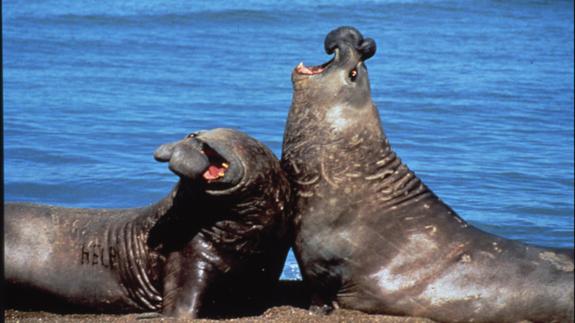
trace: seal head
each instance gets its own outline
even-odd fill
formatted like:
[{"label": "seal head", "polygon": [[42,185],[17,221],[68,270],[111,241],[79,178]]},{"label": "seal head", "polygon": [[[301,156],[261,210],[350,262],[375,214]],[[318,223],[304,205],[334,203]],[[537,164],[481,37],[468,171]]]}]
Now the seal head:
[{"label": "seal head", "polygon": [[343,104],[350,108],[359,108],[371,104],[370,91],[367,68],[364,62],[376,53],[376,46],[374,40],[370,38],[364,38],[358,30],[352,27],[340,27],[330,32],[326,37],[324,43],[326,54],[334,54],[333,58],[322,65],[307,67],[302,62],[293,70],[292,79],[296,91],[306,89],[308,96],[312,96],[328,105],[337,103],[339,105]]},{"label": "seal head", "polygon": [[[245,168],[244,163],[254,158],[247,158],[242,140],[247,140],[250,144],[254,144],[250,137],[236,134],[232,137],[229,129],[216,129],[209,131],[202,131],[189,134],[181,141],[161,145],[154,153],[154,158],[161,162],[169,162],[169,169],[175,173],[186,185],[204,185],[205,189],[214,193],[230,190],[241,183],[245,174]],[[229,139],[234,140],[236,144],[230,144]],[[239,136],[244,138],[234,138]]]}]

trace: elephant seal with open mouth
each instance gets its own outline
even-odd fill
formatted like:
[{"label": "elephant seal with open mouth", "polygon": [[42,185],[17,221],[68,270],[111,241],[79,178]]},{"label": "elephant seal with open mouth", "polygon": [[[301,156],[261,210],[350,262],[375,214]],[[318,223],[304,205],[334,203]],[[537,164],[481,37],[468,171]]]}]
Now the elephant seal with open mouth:
[{"label": "elephant seal with open mouth", "polygon": [[533,246],[505,239],[482,231],[469,225],[435,195],[394,153],[382,129],[378,112],[371,99],[369,82],[365,61],[375,54],[375,41],[364,37],[353,27],[341,27],[327,34],[324,45],[328,54],[335,53],[332,60],[320,66],[310,67],[299,64],[292,73],[294,91],[284,136],[282,166],[290,179],[294,196],[295,252],[304,280],[313,291],[312,301],[316,306],[331,305],[373,313],[420,316],[444,322],[518,322],[524,320],[539,322],[573,322],[574,276],[573,251],[566,252]]},{"label": "elephant seal with open mouth", "polygon": [[169,163],[169,168],[181,178],[170,195],[152,206],[132,209],[79,209],[8,202],[4,209],[5,237],[5,280],[12,293],[22,293],[26,302],[41,304],[47,300],[58,299],[65,306],[78,306],[83,309],[107,312],[127,312],[158,311],[167,316],[193,317],[237,311],[244,312],[258,308],[279,279],[289,247],[289,224],[285,211],[289,197],[289,184],[275,156],[263,145],[245,134],[230,129],[217,129],[193,134],[180,141],[162,146],[154,153],[157,160]]}]

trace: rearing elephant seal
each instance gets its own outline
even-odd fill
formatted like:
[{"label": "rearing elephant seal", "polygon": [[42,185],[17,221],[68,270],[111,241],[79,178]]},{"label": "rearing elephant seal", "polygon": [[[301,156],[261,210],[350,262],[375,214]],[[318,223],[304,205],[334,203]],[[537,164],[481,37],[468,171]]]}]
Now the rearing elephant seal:
[{"label": "rearing elephant seal", "polygon": [[375,41],[365,38],[354,28],[342,27],[329,33],[325,40],[325,50],[336,55],[328,63],[315,67],[297,66],[292,75],[294,94],[284,137],[282,166],[288,173],[294,194],[295,240],[295,253],[305,280],[313,291],[314,305],[332,305],[374,313],[420,316],[444,322],[517,322],[522,320],[572,322],[574,313],[573,255],[565,255],[555,250],[540,248],[501,238],[482,231],[469,225],[444,203],[409,170],[393,152],[382,129],[378,112],[372,101],[365,61],[375,53]]},{"label": "rearing elephant seal", "polygon": [[154,154],[157,160],[169,163],[169,168],[181,178],[169,196],[152,206],[134,209],[77,209],[25,204],[6,204],[5,209],[5,279],[15,292],[26,288],[28,300],[38,299],[38,295],[49,296],[41,299],[59,298],[65,304],[80,306],[85,309],[109,312],[161,311],[164,315],[184,317],[225,313],[230,310],[247,311],[258,306],[278,280],[289,248],[288,221],[284,209],[289,199],[289,184],[275,156],[262,144],[242,133],[227,129],[217,129],[193,134],[178,142],[161,146]]}]

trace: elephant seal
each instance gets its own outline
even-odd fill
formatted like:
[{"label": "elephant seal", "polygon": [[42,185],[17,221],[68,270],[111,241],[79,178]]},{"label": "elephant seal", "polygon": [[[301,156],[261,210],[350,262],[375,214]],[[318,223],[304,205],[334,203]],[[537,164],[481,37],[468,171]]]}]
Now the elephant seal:
[{"label": "elephant seal", "polygon": [[573,321],[574,277],[573,250],[567,255],[558,250],[541,248],[501,238],[472,227],[436,196],[394,153],[383,131],[378,112],[372,101],[365,61],[375,53],[375,41],[364,37],[353,27],[341,27],[327,34],[324,47],[328,54],[335,53],[332,60],[320,66],[307,67],[301,63],[292,72],[294,92],[283,141],[282,165],[292,183],[295,253],[304,280],[312,291],[312,305],[317,306],[332,306],[360,310],[365,312],[426,317],[443,322],[464,322]]},{"label": "elephant seal", "polygon": [[240,132],[227,129],[216,129],[206,132],[194,133],[180,141],[160,146],[153,155],[158,161],[169,162],[169,168],[180,178],[170,195],[150,207],[127,209],[85,209],[14,203],[5,205],[5,279],[12,291],[26,290],[26,299],[31,302],[41,296],[48,296],[37,301],[57,299],[67,306],[78,306],[89,311],[110,312],[160,312],[164,315],[189,318],[237,311],[249,313],[251,307],[257,310],[260,303],[277,283],[290,245],[288,221],[285,210],[289,197],[289,183],[276,157],[262,144]]}]

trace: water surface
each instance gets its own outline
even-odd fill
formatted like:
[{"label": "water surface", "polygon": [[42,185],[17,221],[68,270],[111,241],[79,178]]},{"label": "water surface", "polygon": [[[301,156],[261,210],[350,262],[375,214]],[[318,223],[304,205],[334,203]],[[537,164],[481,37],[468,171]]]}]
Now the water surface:
[{"label": "water surface", "polygon": [[[380,111],[385,131],[397,153],[437,194],[467,220],[484,230],[514,239],[548,246],[573,247],[573,1],[358,1],[351,3],[343,1],[229,1],[219,4],[200,4],[183,1],[44,1],[3,0],[3,12],[5,200],[44,203],[75,207],[134,207],[150,204],[162,198],[178,180],[165,166],[154,161],[151,153],[162,143],[174,141],[195,130],[222,127],[238,128],[261,140],[280,156],[284,125],[291,100],[291,70],[302,60],[310,66],[330,59],[323,51],[323,39],[327,32],[340,25],[352,25],[377,42],[377,54],[368,61],[373,99]],[[294,258],[290,255],[283,275],[287,278],[300,277]]]}]

